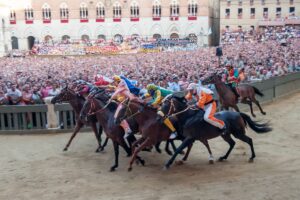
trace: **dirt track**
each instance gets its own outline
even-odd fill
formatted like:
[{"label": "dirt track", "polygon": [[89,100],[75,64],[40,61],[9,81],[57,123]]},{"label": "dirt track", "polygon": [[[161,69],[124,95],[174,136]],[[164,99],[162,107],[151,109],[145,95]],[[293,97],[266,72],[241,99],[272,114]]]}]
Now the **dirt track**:
[{"label": "dirt track", "polygon": [[[271,120],[274,131],[263,135],[258,135],[248,129],[247,134],[253,138],[257,156],[253,164],[247,162],[251,150],[239,140],[228,161],[221,163],[217,162],[213,165],[208,164],[208,155],[204,146],[198,142],[194,147],[188,162],[181,166],[173,165],[169,171],[163,171],[162,167],[168,157],[165,153],[161,155],[154,152],[150,153],[144,152],[140,155],[147,161],[145,167],[135,165],[132,172],[127,172],[128,161],[124,151],[120,150],[120,165],[117,171],[113,173],[107,172],[113,161],[113,154],[111,142],[105,153],[95,154],[96,143],[92,134],[84,133],[77,137],[68,152],[61,152],[70,134],[17,136],[0,136],[0,199],[14,200],[18,199],[23,200],[58,200],[62,199],[67,200],[117,199],[144,200],[166,199],[179,200],[183,199],[220,200],[233,199],[242,200],[249,199],[279,200],[300,199],[300,93],[284,100],[265,107],[268,116],[263,117],[256,111],[258,119]],[[228,149],[227,144],[219,138],[209,141],[216,159]]]}]

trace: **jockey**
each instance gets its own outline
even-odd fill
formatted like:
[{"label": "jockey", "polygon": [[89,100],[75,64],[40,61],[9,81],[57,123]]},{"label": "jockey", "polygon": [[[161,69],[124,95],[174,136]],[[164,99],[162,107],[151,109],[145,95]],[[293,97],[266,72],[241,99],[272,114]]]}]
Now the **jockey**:
[{"label": "jockey", "polygon": [[204,110],[205,112],[204,116],[204,120],[210,124],[217,127],[223,131],[221,132],[224,132],[226,128],[224,122],[214,117],[214,115],[216,111],[216,103],[213,98],[213,93],[214,92],[209,89],[199,85],[195,83],[192,83],[187,87],[188,93],[185,98],[188,100],[192,100],[194,96],[197,100],[197,107]]},{"label": "jockey", "polygon": [[[165,97],[173,93],[173,92],[164,88],[157,86],[153,84],[149,84],[148,86],[147,84],[147,89],[148,93],[145,96],[145,98],[150,97],[152,97],[152,102],[151,100],[148,104],[153,106],[157,108],[161,103],[164,97]],[[163,122],[171,131],[170,139],[174,139],[177,137],[177,133],[175,128],[169,118],[167,117]],[[164,118],[164,114],[163,113],[159,111],[157,114]]]},{"label": "jockey", "polygon": [[127,79],[126,77],[122,76],[116,76],[116,74],[113,78],[113,82],[115,85],[116,87],[120,82],[121,80],[125,81],[126,84],[131,93],[137,96],[138,96],[140,92],[140,88],[138,88],[135,86],[136,82],[137,81]]},{"label": "jockey", "polygon": [[239,75],[238,70],[233,68],[233,66],[229,65],[227,65],[227,83],[229,87],[230,87],[232,91],[236,96],[238,99],[239,95],[236,89],[237,86],[239,81],[238,77]]},{"label": "jockey", "polygon": [[[115,89],[115,92],[112,94],[111,99],[115,99],[119,102],[123,102],[126,98],[129,98],[130,101],[142,102],[138,97],[131,93],[125,80],[121,78],[118,84]],[[125,133],[124,137],[127,138],[132,132],[132,131],[127,121],[125,120],[123,120],[120,125],[123,129],[124,129]],[[121,108],[122,104],[120,103],[115,113],[115,119],[118,114]]]},{"label": "jockey", "polygon": [[77,89],[77,93],[82,96],[86,96],[90,94],[92,92],[98,89],[97,88],[97,87],[92,84],[87,82],[83,80],[78,80],[77,82],[76,80]]},{"label": "jockey", "polygon": [[107,86],[113,82],[113,80],[112,80],[107,77],[101,75],[97,75],[95,78],[95,82],[94,84],[99,87],[103,86]]}]

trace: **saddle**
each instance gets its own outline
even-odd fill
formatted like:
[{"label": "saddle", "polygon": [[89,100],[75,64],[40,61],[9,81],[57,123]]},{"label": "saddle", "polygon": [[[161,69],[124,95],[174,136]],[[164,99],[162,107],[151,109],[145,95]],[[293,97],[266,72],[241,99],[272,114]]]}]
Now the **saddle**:
[{"label": "saddle", "polygon": [[184,129],[187,129],[194,126],[196,124],[198,124],[203,121],[204,117],[205,111],[201,109],[197,110],[193,115],[189,116],[189,118],[188,118],[183,126]]}]

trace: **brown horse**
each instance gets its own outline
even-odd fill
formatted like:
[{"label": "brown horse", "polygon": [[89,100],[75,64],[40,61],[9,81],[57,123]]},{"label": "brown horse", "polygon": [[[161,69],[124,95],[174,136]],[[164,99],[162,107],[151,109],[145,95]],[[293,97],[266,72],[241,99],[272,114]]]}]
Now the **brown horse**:
[{"label": "brown horse", "polygon": [[[158,119],[157,110],[148,106],[146,106],[138,102],[130,101],[128,98],[126,101],[122,102],[120,111],[116,114],[115,119],[115,123],[118,124],[125,119],[134,119],[138,123],[139,127],[139,131],[142,137],[138,140],[132,145],[132,150],[133,154],[129,165],[128,171],[132,171],[132,165],[136,158],[139,152],[145,148],[154,146],[161,143],[163,140],[168,142],[171,133],[169,129],[164,124],[160,123]],[[192,147],[192,143],[188,149],[183,159],[183,160],[187,160],[187,158]],[[184,140],[180,135],[178,139]],[[182,151],[178,152],[182,154]]]},{"label": "brown horse", "polygon": [[204,111],[195,109],[190,109],[187,104],[187,102],[184,97],[177,97],[173,95],[166,97],[160,109],[167,116],[175,116],[179,120],[177,121],[183,125],[183,135],[185,139],[181,145],[177,149],[175,153],[170,160],[166,163],[165,168],[169,168],[174,161],[179,152],[188,146],[190,146],[196,140],[207,143],[207,140],[220,136],[231,146],[225,155],[219,158],[219,162],[227,159],[229,155],[235,144],[235,141],[231,138],[231,134],[242,141],[248,143],[251,149],[251,156],[248,162],[253,162],[255,155],[252,139],[245,135],[245,128],[247,124],[257,133],[264,133],[268,132],[272,130],[268,124],[260,124],[251,120],[249,116],[243,113],[225,111],[217,113],[215,117],[224,121],[226,125],[226,132],[224,133],[218,128],[209,124],[203,120]]},{"label": "brown horse", "polygon": [[[114,115],[116,111],[118,104],[109,100],[108,104],[106,100],[101,99],[101,94],[97,99],[90,95],[84,104],[82,109],[80,113],[80,118],[83,119],[91,115],[95,115],[98,121],[103,128],[104,131],[108,138],[110,138],[113,142],[114,149],[115,155],[115,161],[114,165],[110,169],[110,171],[115,171],[119,164],[118,160],[119,156],[119,146],[123,147],[128,156],[132,155],[131,154],[131,143],[135,141],[134,135],[132,134],[127,138],[130,146],[127,145],[124,139],[124,134],[125,136],[124,130],[121,126],[114,124]],[[138,157],[137,156],[138,161],[143,165],[145,164],[145,161]],[[131,130],[135,133],[134,129]]]},{"label": "brown horse", "polygon": [[70,89],[66,86],[66,87],[62,89],[62,91],[51,100],[51,103],[54,104],[60,102],[69,102],[75,113],[76,123],[76,125],[74,131],[64,149],[62,150],[67,151],[72,141],[84,125],[91,126],[92,129],[96,137],[99,146],[96,150],[96,152],[102,151],[104,147],[107,143],[107,138],[103,147],[101,145],[101,140],[102,129],[101,125],[97,131],[97,121],[95,117],[96,116],[91,116],[88,123],[87,121],[79,119],[80,112],[82,108],[85,101],[84,97],[80,96],[77,95],[74,91]]},{"label": "brown horse", "polygon": [[[238,99],[232,90],[221,80],[221,76],[217,74],[214,74],[209,77],[203,80],[202,83],[204,85],[210,84],[214,84],[219,96],[219,100],[222,106],[221,108],[222,110],[224,109],[228,111],[229,107],[234,108],[239,113],[239,109],[237,105],[238,101]],[[267,114],[265,113],[261,107],[259,101],[255,98],[255,94],[259,95],[260,97],[264,96],[262,92],[260,90],[253,86],[245,84],[242,84],[237,86],[237,90],[239,94],[241,99],[240,103],[248,104],[250,107],[251,113],[253,117],[257,117],[256,116],[253,111],[252,102],[254,102],[258,107],[263,115]]]}]

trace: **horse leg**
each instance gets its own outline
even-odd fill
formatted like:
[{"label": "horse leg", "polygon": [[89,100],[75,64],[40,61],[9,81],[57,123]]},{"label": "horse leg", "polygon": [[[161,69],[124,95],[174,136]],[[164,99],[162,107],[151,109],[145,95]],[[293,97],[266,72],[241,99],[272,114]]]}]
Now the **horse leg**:
[{"label": "horse leg", "polygon": [[83,124],[83,123],[77,121],[76,126],[73,133],[68,142],[63,150],[63,151],[67,151],[72,141],[81,128],[82,128]]},{"label": "horse leg", "polygon": [[231,107],[234,108],[236,112],[240,112],[240,111],[237,105],[236,104]]},{"label": "horse leg", "polygon": [[188,146],[187,152],[186,152],[184,157],[183,157],[182,161],[187,161],[189,155],[193,145],[193,143],[192,143],[189,145]]},{"label": "horse leg", "polygon": [[229,145],[230,146],[227,152],[224,156],[220,157],[219,160],[220,162],[227,159],[229,155],[234,147],[236,142],[233,140],[229,134],[225,134],[227,135],[222,135],[222,137]]},{"label": "horse leg", "polygon": [[115,156],[115,163],[110,169],[111,172],[116,171],[114,170],[118,167],[118,163],[119,151],[119,147],[118,143],[114,141],[113,143]]},{"label": "horse leg", "polygon": [[260,105],[259,101],[254,98],[254,99],[251,100],[257,105],[260,110],[261,114],[266,115],[266,111],[265,113]]},{"label": "horse leg", "polygon": [[[127,157],[130,157],[134,151],[136,147],[142,143],[143,141],[144,143],[144,138],[141,138],[137,140],[136,139],[134,136],[135,141],[133,142],[131,146],[131,151],[129,148],[129,151],[127,153],[129,152],[129,154],[127,154]],[[140,163],[144,166],[145,164],[145,162],[141,157],[137,156],[136,157]],[[124,140],[122,142],[121,140],[121,145],[124,145],[125,147],[127,146]]]},{"label": "horse leg", "polygon": [[96,123],[91,123],[91,126],[96,138],[98,143],[98,147],[95,152],[99,152],[102,147],[101,144],[101,134],[99,135],[97,131],[97,128]]},{"label": "horse leg", "polygon": [[170,166],[172,164],[179,153],[188,146],[194,142],[194,139],[192,138],[185,138],[185,139],[181,144],[176,150],[171,158],[165,165],[164,169],[168,169]]},{"label": "horse leg", "polygon": [[100,150],[101,153],[107,145],[109,138],[107,136]]},{"label": "horse leg", "polygon": [[[160,150],[160,146],[161,142],[160,142],[156,144],[155,147],[155,148],[158,153],[162,153],[161,148]],[[166,149],[168,145],[168,144],[167,142],[166,145]]]},{"label": "horse leg", "polygon": [[172,154],[173,156],[173,154],[170,149],[169,147],[171,142],[172,145],[171,141],[167,140],[166,142],[165,151],[167,154],[171,156]]},{"label": "horse leg", "polygon": [[214,158],[211,150],[209,144],[207,140],[201,140],[201,141],[206,147],[209,153],[209,164],[214,164]]},{"label": "horse leg", "polygon": [[237,138],[246,143],[250,146],[251,150],[251,154],[252,154],[250,158],[249,157],[249,162],[253,162],[255,157],[256,157],[254,149],[253,143],[251,138],[244,134],[239,134],[235,136]]},{"label": "horse leg", "polygon": [[129,166],[128,171],[131,171],[132,169],[132,165],[136,158],[138,158],[138,155],[137,154],[144,148],[148,145],[149,145],[150,140],[149,136],[148,138],[144,140],[142,144],[137,148],[135,148],[131,159],[130,162]]}]

